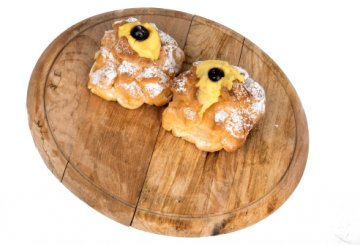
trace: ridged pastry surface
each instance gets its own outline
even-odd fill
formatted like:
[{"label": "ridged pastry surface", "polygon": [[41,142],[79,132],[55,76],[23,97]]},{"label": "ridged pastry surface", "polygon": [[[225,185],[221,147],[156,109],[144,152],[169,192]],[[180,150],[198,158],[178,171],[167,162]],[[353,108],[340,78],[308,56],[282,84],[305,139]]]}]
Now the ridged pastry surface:
[{"label": "ridged pastry surface", "polygon": [[199,88],[196,85],[200,79],[196,75],[196,67],[202,62],[195,62],[190,70],[183,73],[173,80],[171,88],[173,95],[173,100],[163,113],[162,125],[166,130],[171,131],[175,135],[195,144],[201,150],[211,152],[217,151],[223,149],[230,152],[239,149],[244,143],[249,132],[260,119],[265,112],[265,95],[264,90],[259,83],[250,78],[248,74],[244,69],[234,66],[244,75],[244,84],[235,80],[230,91],[225,87],[221,87],[221,92],[217,102],[211,105],[202,115],[200,113],[202,106],[197,97]]},{"label": "ridged pastry surface", "polygon": [[152,60],[148,58],[140,57],[137,52],[132,49],[126,37],[123,36],[119,37],[118,32],[119,27],[127,23],[138,22],[138,19],[130,18],[118,21],[113,24],[113,29],[106,31],[101,41],[101,45],[100,49],[95,55],[95,61],[91,69],[89,76],[88,88],[95,94],[106,100],[116,101],[124,107],[130,109],[135,109],[139,107],[144,103],[152,105],[160,106],[168,103],[171,97],[170,80],[180,71],[184,58],[184,53],[173,38],[164,32],[158,29],[155,25],[151,23],[157,31],[161,42],[160,54],[158,60]]}]

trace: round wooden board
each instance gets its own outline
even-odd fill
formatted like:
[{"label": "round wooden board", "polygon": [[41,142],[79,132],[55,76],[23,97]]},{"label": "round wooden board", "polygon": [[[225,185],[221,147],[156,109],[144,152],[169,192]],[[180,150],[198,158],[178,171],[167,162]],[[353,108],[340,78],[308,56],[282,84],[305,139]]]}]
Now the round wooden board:
[{"label": "round wooden board", "polygon": [[[306,162],[308,150],[308,132],[306,118],[299,99],[294,89],[280,68],[260,49],[241,35],[223,26],[204,18],[176,11],[160,9],[128,9],[102,14],[85,20],[71,27],[54,40],[44,52],[35,67],[29,84],[27,103],[30,128],[36,145],[49,169],[67,188],[93,208],[119,222],[145,231],[176,236],[207,236],[231,232],[250,225],[266,217],[280,206],[294,190],[301,178]],[[173,36],[186,53],[186,70],[193,61],[208,59],[221,59],[243,67],[265,88],[267,98],[265,115],[260,124],[252,130],[244,146],[234,153],[219,152],[208,153],[197,150],[195,146],[163,130],[161,126],[161,113],[164,107],[144,106],[135,110],[128,110],[113,102],[108,102],[90,93],[87,88],[88,74],[103,35],[115,20],[131,16],[156,23],[158,27]]]}]

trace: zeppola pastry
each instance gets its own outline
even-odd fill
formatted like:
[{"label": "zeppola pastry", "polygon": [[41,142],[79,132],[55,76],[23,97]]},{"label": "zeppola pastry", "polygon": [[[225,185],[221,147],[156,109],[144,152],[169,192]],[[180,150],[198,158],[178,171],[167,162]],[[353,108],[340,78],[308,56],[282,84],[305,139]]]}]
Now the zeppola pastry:
[{"label": "zeppola pastry", "polygon": [[116,101],[124,107],[130,109],[134,109],[139,107],[144,103],[152,105],[160,106],[168,103],[171,98],[170,80],[178,74],[184,60],[184,53],[173,38],[157,28],[155,24],[151,23],[140,23],[136,18],[127,18],[129,19],[117,21],[113,25],[113,30],[106,31],[101,41],[101,45],[100,49],[95,56],[95,61],[91,69],[89,76],[88,88],[95,94],[106,100]]},{"label": "zeppola pastry", "polygon": [[190,70],[182,73],[174,79],[171,88],[173,95],[173,99],[163,113],[162,120],[162,125],[164,129],[171,131],[175,135],[195,144],[199,150],[213,152],[223,149],[229,152],[237,150],[241,147],[250,131],[259,120],[265,111],[265,94],[263,89],[258,83],[251,79],[246,71],[239,67],[230,65],[226,62],[217,60],[196,61],[192,66]]}]

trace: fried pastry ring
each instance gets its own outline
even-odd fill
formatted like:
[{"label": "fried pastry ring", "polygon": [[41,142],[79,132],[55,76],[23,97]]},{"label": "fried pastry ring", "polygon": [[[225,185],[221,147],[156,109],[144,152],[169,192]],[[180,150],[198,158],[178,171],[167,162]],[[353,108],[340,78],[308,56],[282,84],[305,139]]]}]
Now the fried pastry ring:
[{"label": "fried pastry ring", "polygon": [[[171,131],[173,135],[184,139],[195,144],[197,148],[204,151],[213,152],[223,149],[229,152],[239,149],[244,143],[249,132],[260,119],[265,111],[265,95],[264,90],[259,83],[250,78],[247,72],[242,68],[230,65],[222,61],[201,61],[194,63],[190,70],[182,73],[174,79],[172,85],[173,99],[163,113],[162,118],[162,125],[165,130]],[[203,78],[204,86],[213,86],[213,83],[222,81],[223,85],[219,87],[218,95],[211,89],[206,92],[202,91],[199,83]],[[199,67],[205,62],[209,64],[204,66],[207,77],[199,77]],[[225,71],[217,77],[217,74],[211,72],[219,68]],[[206,101],[214,99],[210,106]],[[229,81],[230,78],[231,84],[225,85],[225,81]],[[234,73],[237,78],[232,80]],[[201,100],[202,97],[206,98]]]},{"label": "fried pastry ring", "polygon": [[[171,99],[170,80],[176,76],[181,68],[184,58],[184,53],[175,40],[167,34],[159,29],[152,23],[141,23],[136,19],[131,17],[125,20],[121,20],[114,23],[112,30],[106,31],[101,41],[101,46],[99,51],[95,55],[95,61],[90,71],[88,86],[91,92],[106,100],[112,101],[116,101],[124,107],[130,109],[135,109],[139,107],[144,103],[159,106],[166,104]],[[144,28],[149,33],[135,32],[138,31],[144,31],[139,26]],[[139,40],[144,38],[148,40]]]}]

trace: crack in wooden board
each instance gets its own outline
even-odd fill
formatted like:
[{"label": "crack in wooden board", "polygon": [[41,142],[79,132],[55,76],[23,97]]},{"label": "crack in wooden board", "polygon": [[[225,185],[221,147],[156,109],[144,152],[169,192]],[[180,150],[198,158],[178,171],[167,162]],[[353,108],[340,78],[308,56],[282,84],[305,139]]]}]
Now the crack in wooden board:
[{"label": "crack in wooden board", "polygon": [[[97,210],[123,224],[132,225],[137,228],[157,233],[180,236],[192,236],[215,235],[230,232],[250,225],[265,217],[279,207],[293,191],[300,179],[306,162],[308,137],[306,119],[300,102],[293,87],[277,65],[262,51],[242,36],[229,29],[214,22],[200,17],[174,11],[155,9],[129,9],[121,11],[115,11],[89,18],[70,28],[56,39],[43,54],[34,70],[29,86],[27,103],[29,116],[29,123],[36,146],[50,170],[76,195]],[[294,141],[292,155],[284,174],[279,173],[276,177],[264,174],[266,167],[252,166],[251,163],[241,164],[239,155],[225,155],[221,152],[209,154],[197,153],[191,144],[184,146],[188,155],[195,154],[199,162],[188,169],[198,174],[201,178],[193,178],[186,185],[194,186],[186,200],[181,193],[180,177],[187,174],[185,166],[177,165],[170,171],[173,175],[167,190],[171,195],[165,196],[164,203],[172,203],[173,207],[160,205],[156,209],[156,202],[148,207],[143,203],[148,202],[148,183],[157,176],[152,169],[160,166],[157,159],[162,153],[156,146],[164,142],[173,143],[170,134],[164,131],[159,125],[154,128],[153,145],[149,159],[143,161],[148,162],[138,186],[138,190],[127,196],[121,194],[127,192],[126,188],[121,191],[112,191],[111,183],[121,189],[123,185],[116,178],[106,182],[98,169],[105,167],[100,164],[92,164],[93,170],[89,169],[89,161],[82,161],[81,155],[86,151],[86,146],[79,149],[78,144],[83,144],[83,138],[93,137],[90,125],[73,133],[65,132],[75,145],[70,146],[61,142],[64,138],[59,137],[60,128],[55,123],[60,119],[56,117],[56,106],[45,103],[52,100],[65,87],[61,80],[63,75],[70,73],[55,69],[51,73],[49,68],[56,67],[56,61],[68,62],[68,66],[76,65],[83,68],[83,77],[91,65],[91,59],[86,50],[81,50],[81,42],[85,42],[93,51],[106,26],[110,27],[112,21],[127,16],[137,16],[143,21],[154,20],[161,29],[172,34],[185,49],[187,59],[184,69],[197,59],[215,58],[228,60],[231,64],[240,64],[262,82],[266,77],[275,77],[281,86],[275,85],[275,80],[263,84],[270,95],[274,91],[285,91],[291,102],[292,110],[288,119],[283,120],[281,125],[295,125],[288,128],[288,135],[296,131],[295,138],[289,137],[290,141]],[[75,98],[72,116],[83,106],[88,110],[103,103],[99,98],[86,96],[86,88],[82,93],[83,97]],[[274,122],[265,118],[264,122],[254,129],[250,136],[249,142],[265,142],[269,136],[262,132]],[[167,21],[162,24],[162,19],[172,19],[185,20],[189,23],[187,31],[180,31]],[[204,210],[188,208],[184,203],[196,203],[196,197],[207,192],[204,203]],[[99,137],[105,140],[110,138],[115,122],[107,121],[101,126],[106,134]],[[217,41],[210,45],[200,32],[213,29],[222,30],[211,37]],[[250,196],[240,192],[227,192],[240,184],[248,184]],[[115,118],[119,113],[118,105],[112,105],[102,113]],[[265,181],[262,188],[254,189],[255,178],[273,178],[279,181]],[[99,158],[113,154],[112,150],[100,151]],[[221,159],[234,159],[225,167],[220,164]],[[92,115],[75,121],[80,123],[96,117]],[[135,116],[130,114],[117,119],[126,118],[130,120]],[[248,206],[241,206],[241,201],[247,200]],[[160,168],[160,174],[167,178],[165,171]],[[82,98],[87,98],[86,106],[82,105]],[[240,201],[229,202],[226,200],[236,200],[241,196]],[[157,118],[162,117],[157,109]],[[253,153],[253,159],[260,158]],[[65,49],[73,45],[73,50]],[[102,24],[103,28],[95,28]],[[71,80],[79,82],[77,78]],[[79,75],[77,70],[75,76]],[[51,114],[49,119],[47,113]]]}]

